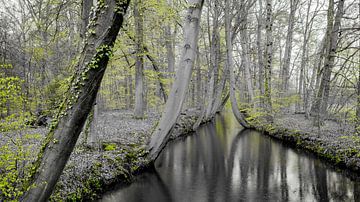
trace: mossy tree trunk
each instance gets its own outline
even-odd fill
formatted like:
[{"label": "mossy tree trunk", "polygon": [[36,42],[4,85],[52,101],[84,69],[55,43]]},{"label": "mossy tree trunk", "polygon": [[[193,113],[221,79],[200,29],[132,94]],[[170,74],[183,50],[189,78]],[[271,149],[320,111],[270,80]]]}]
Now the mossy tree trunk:
[{"label": "mossy tree trunk", "polygon": [[28,202],[38,202],[47,201],[51,194],[73,150],[79,135],[88,116],[92,108],[111,53],[115,40],[122,25],[127,8],[129,4],[130,0],[106,0],[98,2],[93,19],[91,21],[86,35],[84,48],[81,53],[79,61],[68,92],[57,117],[52,124],[51,129],[44,142],[37,159],[33,166],[30,180],[28,184],[29,189],[24,195],[22,200]]},{"label": "mossy tree trunk", "polygon": [[200,26],[200,17],[204,0],[189,0],[188,10],[185,16],[183,30],[184,28],[184,43],[175,80],[172,86],[169,97],[165,105],[164,111],[158,125],[153,134],[148,146],[149,152],[149,159],[154,162],[166,144],[170,136],[170,134],[179,116],[187,93],[192,71],[197,54],[197,45]]}]

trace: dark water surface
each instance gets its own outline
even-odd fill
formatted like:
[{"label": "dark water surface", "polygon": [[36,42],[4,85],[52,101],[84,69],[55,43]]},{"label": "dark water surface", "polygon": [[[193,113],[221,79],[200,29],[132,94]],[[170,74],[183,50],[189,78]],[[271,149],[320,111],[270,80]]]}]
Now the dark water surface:
[{"label": "dark water surface", "polygon": [[177,201],[182,202],[203,202],[212,201],[217,202],[240,201],[354,201],[360,201],[360,182],[355,182],[330,168],[318,159],[312,156],[287,147],[280,143],[256,131],[250,130],[241,131],[241,127],[236,122],[231,114],[224,114],[217,117],[215,123],[210,123],[203,126],[193,135],[170,143],[156,162],[156,171],[148,172],[141,175],[130,186],[104,194],[102,201],[149,202]]}]

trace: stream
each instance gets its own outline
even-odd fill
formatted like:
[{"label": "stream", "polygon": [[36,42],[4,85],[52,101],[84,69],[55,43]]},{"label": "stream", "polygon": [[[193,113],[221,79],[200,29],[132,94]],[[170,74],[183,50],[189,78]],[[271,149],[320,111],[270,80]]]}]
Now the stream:
[{"label": "stream", "polygon": [[203,202],[212,201],[217,202],[242,201],[360,201],[360,181],[354,181],[332,168],[321,160],[308,153],[288,147],[280,142],[253,130],[242,130],[231,113],[224,113],[216,117],[215,121],[202,126],[192,135],[170,142],[156,161],[154,171],[149,171],[137,176],[134,182],[128,186],[113,190],[105,193],[100,201],[105,202],[114,202],[118,201],[131,202],[191,202]]}]

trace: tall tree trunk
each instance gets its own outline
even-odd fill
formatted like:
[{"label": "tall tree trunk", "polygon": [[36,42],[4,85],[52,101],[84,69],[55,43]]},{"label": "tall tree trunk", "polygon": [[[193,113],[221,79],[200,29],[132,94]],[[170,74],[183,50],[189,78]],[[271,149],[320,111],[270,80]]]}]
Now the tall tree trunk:
[{"label": "tall tree trunk", "polygon": [[281,75],[281,90],[280,88],[282,95],[284,92],[286,95],[289,89],[289,85],[290,73],[289,75],[290,69],[290,65],[292,49],[293,34],[295,21],[295,14],[299,0],[290,0],[290,12],[288,20],[287,36],[286,38],[285,51],[284,55],[283,64]]},{"label": "tall tree trunk", "polygon": [[257,29],[256,40],[257,54],[257,58],[259,73],[258,78],[259,92],[260,90],[259,96],[260,98],[259,103],[260,101],[260,106],[263,107],[264,103],[263,95],[265,94],[264,85],[264,61],[263,56],[262,37],[263,21],[262,17],[263,13],[262,8],[262,2],[263,1],[259,0],[259,13],[257,16]]},{"label": "tall tree trunk", "polygon": [[143,36],[144,38],[143,29],[142,0],[135,0],[134,4],[134,8],[135,30],[135,40],[136,52],[135,75],[135,102],[134,117],[137,118],[143,118],[144,116],[145,101],[144,98],[144,57],[143,42],[144,44]]},{"label": "tall tree trunk", "polygon": [[[308,43],[310,36],[312,28],[312,21],[310,24],[309,19],[310,11],[312,0],[310,0],[308,4],[307,10],[305,23],[305,27],[303,39],[302,51],[302,55],[300,69],[304,70],[308,61],[308,53],[307,49]],[[309,103],[310,87],[307,86],[305,82],[304,84],[303,99],[305,115],[307,118],[309,115]],[[308,71],[303,71],[306,72]]]},{"label": "tall tree trunk", "polygon": [[204,109],[206,110],[205,117],[206,120],[212,117],[213,116],[212,111],[215,99],[215,91],[217,87],[218,81],[218,77],[220,58],[220,44],[219,23],[219,19],[218,19],[220,14],[219,11],[219,4],[218,0],[214,0],[214,8],[213,27],[210,52],[210,62],[211,60],[210,69],[210,79],[208,85],[208,90],[207,95],[208,93],[207,102],[208,100],[207,107]]},{"label": "tall tree trunk", "polygon": [[238,104],[236,98],[236,88],[235,83],[236,83],[234,70],[233,67],[233,47],[232,42],[231,23],[231,19],[230,0],[225,0],[225,28],[226,46],[227,58],[226,63],[227,69],[229,72],[230,79],[229,84],[230,82],[230,98],[232,110],[235,117],[239,123],[240,124],[245,128],[249,128],[250,127],[248,123],[246,121],[244,116],[241,112],[238,107]]},{"label": "tall tree trunk", "polygon": [[341,20],[343,14],[344,0],[339,0],[336,15],[334,21],[334,13],[333,8],[334,2],[333,0],[329,0],[328,23],[327,34],[328,38],[327,43],[327,52],[324,64],[322,80],[321,81],[318,93],[315,111],[317,111],[315,120],[314,124],[318,126],[321,125],[326,115],[330,90],[330,81],[332,71],[334,64],[339,35]]},{"label": "tall tree trunk", "polygon": [[265,59],[266,63],[265,67],[264,90],[264,96],[266,115],[265,117],[268,122],[273,122],[272,110],[271,91],[272,66],[273,54],[273,41],[272,28],[273,24],[272,15],[272,0],[266,0],[266,42]]},{"label": "tall tree trunk", "polygon": [[85,45],[82,51],[81,56],[77,65],[77,70],[74,76],[66,97],[62,105],[57,118],[52,123],[51,129],[44,142],[41,148],[37,159],[33,166],[33,170],[31,174],[31,181],[27,184],[29,189],[22,198],[22,201],[37,202],[47,201],[51,194],[57,181],[59,178],[73,150],[79,135],[96,98],[97,93],[107,65],[111,51],[119,31],[122,25],[127,8],[129,4],[129,0],[125,1],[107,0],[102,5],[98,5],[94,19],[90,26],[91,32],[85,39]]},{"label": "tall tree trunk", "polygon": [[176,77],[171,89],[169,98],[166,103],[164,111],[158,125],[153,134],[148,146],[149,152],[149,159],[154,162],[166,144],[170,136],[170,132],[175,124],[182,108],[188,88],[191,77],[192,70],[197,54],[197,45],[200,26],[200,18],[204,0],[189,0],[189,7],[184,20],[184,44],[179,63],[179,67],[176,73]]}]

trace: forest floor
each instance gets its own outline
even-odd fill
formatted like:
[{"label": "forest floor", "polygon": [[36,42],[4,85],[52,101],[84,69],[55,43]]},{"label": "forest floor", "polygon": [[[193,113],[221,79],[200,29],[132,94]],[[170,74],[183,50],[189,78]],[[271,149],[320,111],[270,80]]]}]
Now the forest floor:
[{"label": "forest floor", "polygon": [[274,123],[270,125],[255,126],[255,128],[265,131],[271,136],[296,146],[298,148],[307,150],[327,160],[332,163],[341,167],[345,167],[357,173],[360,173],[360,136],[355,134],[354,126],[341,123],[331,120],[327,120],[320,128],[313,126],[313,118],[307,119],[305,118],[304,114],[283,114],[274,116]]}]

